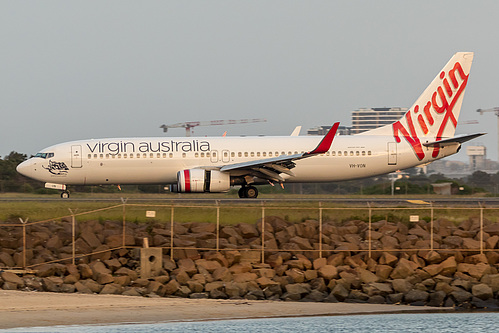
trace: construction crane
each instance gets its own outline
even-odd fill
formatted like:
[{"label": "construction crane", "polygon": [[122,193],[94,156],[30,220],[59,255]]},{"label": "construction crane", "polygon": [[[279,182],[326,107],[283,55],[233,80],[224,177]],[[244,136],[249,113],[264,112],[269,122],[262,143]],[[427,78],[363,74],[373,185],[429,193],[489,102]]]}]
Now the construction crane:
[{"label": "construction crane", "polygon": [[[477,112],[481,113],[479,114],[482,115],[486,112],[494,112],[498,119],[498,131],[499,129],[499,107],[493,107],[495,108],[487,109],[477,109]],[[499,158],[499,131],[498,133],[498,160]]]},{"label": "construction crane", "polygon": [[266,119],[241,119],[239,120],[223,120],[203,121],[199,121],[185,122],[168,125],[161,125],[160,128],[162,128],[163,132],[167,132],[169,128],[185,128],[187,137],[191,137],[191,128],[198,126],[203,126],[226,125],[243,124],[261,122],[266,122]]}]

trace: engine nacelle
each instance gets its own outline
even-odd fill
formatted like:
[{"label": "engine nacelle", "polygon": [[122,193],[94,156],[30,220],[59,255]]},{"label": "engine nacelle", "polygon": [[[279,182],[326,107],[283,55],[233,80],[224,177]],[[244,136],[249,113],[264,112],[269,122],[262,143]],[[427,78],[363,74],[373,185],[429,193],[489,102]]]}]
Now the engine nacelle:
[{"label": "engine nacelle", "polygon": [[172,186],[172,191],[179,192],[188,192],[192,193],[207,192],[224,192],[230,190],[230,174],[214,170],[192,169],[187,169],[177,172],[177,186]]}]

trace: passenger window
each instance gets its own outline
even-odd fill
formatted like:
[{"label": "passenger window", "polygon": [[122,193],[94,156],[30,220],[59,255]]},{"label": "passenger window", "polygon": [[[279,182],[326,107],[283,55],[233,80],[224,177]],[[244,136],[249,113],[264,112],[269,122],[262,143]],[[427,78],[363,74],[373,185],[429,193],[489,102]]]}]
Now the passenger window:
[{"label": "passenger window", "polygon": [[244,156],[247,157],[248,157],[248,152],[244,152]]},{"label": "passenger window", "polygon": [[199,155],[196,151],[195,156],[196,159],[197,157],[198,159]]},{"label": "passenger window", "polygon": [[182,153],[182,157],[185,158],[186,157],[186,153]]},{"label": "passenger window", "polygon": [[118,158],[121,158],[121,154],[118,154]]},{"label": "passenger window", "polygon": [[169,158],[173,158],[173,153],[169,153]]},{"label": "passenger window", "polygon": [[366,152],[364,151],[362,151],[362,156],[365,156],[366,154]]},{"label": "passenger window", "polygon": [[97,158],[97,154],[94,154],[94,158]]},{"label": "passenger window", "polygon": [[224,152],[224,157],[228,157],[228,153],[226,152]]},{"label": "passenger window", "polygon": [[258,157],[260,157],[260,152],[257,152],[256,155]]},{"label": "passenger window", "polygon": [[165,153],[163,153],[163,158],[166,158],[167,154]]},{"label": "passenger window", "polygon": [[254,157],[255,153],[253,152],[251,152],[250,155],[252,157]]},{"label": "passenger window", "polygon": [[106,154],[106,158],[108,159],[109,158],[109,154]]},{"label": "passenger window", "polygon": [[338,151],[338,156],[342,156],[342,152],[340,151]]},{"label": "passenger window", "polygon": [[139,153],[137,153],[136,156],[138,158],[140,158],[141,157]]},{"label": "passenger window", "polygon": [[368,155],[371,155],[371,151],[368,151]]},{"label": "passenger window", "polygon": [[264,157],[266,157],[266,152],[263,152],[262,155]]},{"label": "passenger window", "polygon": [[206,157],[210,157],[210,153],[208,151],[206,154]]},{"label": "passenger window", "polygon": [[356,156],[359,156],[359,151],[356,151]]},{"label": "passenger window", "polygon": [[124,152],[123,158],[127,158],[127,154],[125,153]]},{"label": "passenger window", "polygon": [[91,156],[93,155],[89,154],[88,155],[88,159],[91,159]]},{"label": "passenger window", "polygon": [[348,152],[346,151],[344,151],[344,156],[348,156]]},{"label": "passenger window", "polygon": [[235,153],[233,151],[231,154],[231,157],[235,157]]},{"label": "passenger window", "polygon": [[269,152],[269,157],[272,157],[273,155],[273,153],[271,152]]},{"label": "passenger window", "polygon": [[336,152],[334,151],[332,151],[331,154],[332,156],[336,156]]},{"label": "passenger window", "polygon": [[242,157],[242,152],[238,152],[238,157]]}]

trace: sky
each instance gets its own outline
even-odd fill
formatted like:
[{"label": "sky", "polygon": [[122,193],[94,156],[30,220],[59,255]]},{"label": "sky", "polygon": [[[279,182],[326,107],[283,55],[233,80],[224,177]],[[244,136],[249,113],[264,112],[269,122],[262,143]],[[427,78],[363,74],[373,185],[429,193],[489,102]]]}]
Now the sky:
[{"label": "sky", "polygon": [[[351,125],[351,111],[363,107],[409,107],[456,51],[474,51],[475,56],[459,121],[476,120],[480,123],[459,125],[456,134],[484,132],[489,134],[472,142],[487,145],[487,157],[495,161],[498,157],[497,117],[491,112],[480,115],[475,110],[499,107],[498,25],[499,1],[354,1],[233,0],[149,1],[8,1],[0,0],[0,157],[14,151],[31,155],[48,146],[67,141],[91,138],[157,136],[185,136],[185,129],[171,129],[165,134],[159,126],[178,122],[254,118],[265,118],[268,122],[243,125],[195,127],[195,136],[246,135],[289,135],[297,125],[303,126],[302,135],[308,128],[340,121],[342,125]],[[454,159],[467,159],[464,148]]]}]

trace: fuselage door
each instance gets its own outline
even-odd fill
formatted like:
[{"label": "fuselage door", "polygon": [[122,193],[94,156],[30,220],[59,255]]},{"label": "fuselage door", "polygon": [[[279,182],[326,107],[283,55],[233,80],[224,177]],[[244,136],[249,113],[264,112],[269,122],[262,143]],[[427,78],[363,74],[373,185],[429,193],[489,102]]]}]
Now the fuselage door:
[{"label": "fuselage door", "polygon": [[81,145],[72,145],[71,148],[71,167],[74,168],[81,168],[82,166],[82,156]]},{"label": "fuselage door", "polygon": [[394,142],[388,142],[388,165],[396,165],[397,163],[397,144]]},{"label": "fuselage door", "polygon": [[217,163],[218,161],[218,152],[214,150],[212,152],[211,150],[210,158],[212,163]]}]

